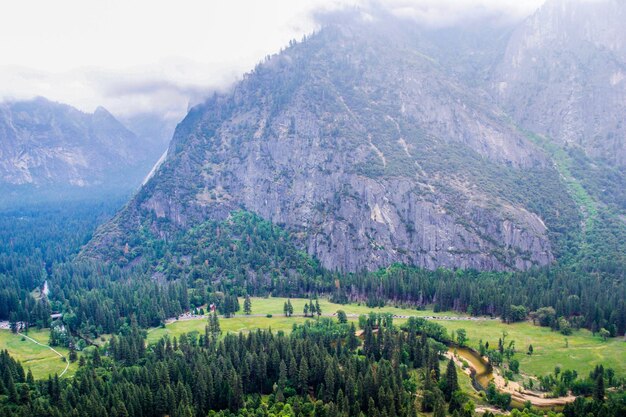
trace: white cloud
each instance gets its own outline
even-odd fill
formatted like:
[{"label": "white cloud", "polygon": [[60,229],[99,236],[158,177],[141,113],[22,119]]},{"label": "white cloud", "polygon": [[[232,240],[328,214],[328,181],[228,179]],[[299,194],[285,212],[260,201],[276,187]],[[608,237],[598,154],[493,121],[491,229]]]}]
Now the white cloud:
[{"label": "white cloud", "polygon": [[336,10],[343,7],[357,7],[373,16],[380,9],[434,25],[451,24],[469,16],[498,15],[517,17],[531,13],[543,0],[390,0],[386,1],[356,0],[240,0],[218,1],[190,0],[114,0],[102,1],[70,0],[23,0],[3,3],[0,12],[0,98],[26,98],[38,95],[73,105],[85,111],[90,111],[102,104],[114,113],[127,115],[152,110],[178,119],[185,113],[188,101],[195,101],[211,90],[222,88],[239,78],[266,55],[277,51],[292,39],[298,39],[318,28],[312,12]]},{"label": "white cloud", "polygon": [[486,18],[499,19],[505,22],[524,18],[536,10],[545,0],[442,0],[386,0],[383,5],[396,16],[410,18],[430,26],[438,27],[451,25],[474,19]]}]

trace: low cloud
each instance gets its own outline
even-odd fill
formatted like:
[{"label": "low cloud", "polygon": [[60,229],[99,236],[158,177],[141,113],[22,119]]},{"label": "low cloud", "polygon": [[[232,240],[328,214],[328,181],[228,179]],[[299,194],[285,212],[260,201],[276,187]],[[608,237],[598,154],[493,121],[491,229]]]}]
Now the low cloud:
[{"label": "low cloud", "polygon": [[38,0],[40,13],[32,14],[33,5],[11,2],[0,18],[0,54],[7,65],[0,64],[0,99],[23,99],[40,96],[73,105],[84,111],[92,111],[100,105],[123,117],[144,113],[156,113],[172,119],[182,119],[190,104],[197,103],[214,92],[227,89],[266,55],[277,51],[292,39],[298,39],[338,16],[354,15],[367,21],[390,16],[411,19],[423,25],[434,27],[454,25],[468,20],[485,18],[504,21],[520,19],[534,11],[544,0],[319,0],[301,1],[285,0],[214,2],[187,0],[175,3],[162,0],[140,0],[133,2],[114,0],[99,5],[96,10],[86,6],[82,0],[61,0],[54,2]]},{"label": "low cloud", "polygon": [[438,28],[488,19],[493,23],[499,24],[515,22],[531,14],[543,4],[544,0],[416,0],[389,0],[384,2],[374,2],[374,8],[381,7],[393,15],[399,17],[411,19],[426,26]]}]

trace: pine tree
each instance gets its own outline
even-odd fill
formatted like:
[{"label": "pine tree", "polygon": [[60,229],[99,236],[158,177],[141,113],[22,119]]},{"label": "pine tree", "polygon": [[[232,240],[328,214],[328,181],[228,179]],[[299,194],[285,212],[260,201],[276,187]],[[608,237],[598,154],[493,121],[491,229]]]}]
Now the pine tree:
[{"label": "pine tree", "polygon": [[309,372],[307,360],[303,357],[301,360],[300,365],[298,372],[298,389],[300,394],[305,395],[308,390],[308,384]]},{"label": "pine tree", "polygon": [[209,321],[209,332],[214,336],[219,335],[221,332],[218,315],[217,316],[217,311],[214,311],[212,315],[210,316]]},{"label": "pine tree", "polygon": [[17,404],[18,400],[18,396],[16,388],[14,382],[13,377],[9,374],[7,386],[7,389],[9,400],[12,403]]},{"label": "pine tree", "polygon": [[453,392],[453,393],[449,403],[448,411],[451,413],[460,412],[463,406],[463,400],[464,402],[463,394],[459,391],[458,391]]},{"label": "pine tree", "polygon": [[444,403],[439,397],[435,403],[433,417],[446,417],[446,413]]},{"label": "pine tree", "polygon": [[69,351],[69,361],[73,363],[74,362],[77,360],[77,353],[73,342],[70,342]]},{"label": "pine tree", "polygon": [[446,371],[446,374],[444,390],[444,396],[445,400],[449,402],[452,397],[453,393],[459,389],[457,373],[453,358],[451,358],[448,363]]},{"label": "pine tree", "polygon": [[605,389],[604,382],[603,373],[599,373],[596,379],[596,381],[593,393],[593,397],[594,401],[598,402],[602,402],[604,401],[605,393]]},{"label": "pine tree", "polygon": [[351,322],[347,345],[349,350],[354,350],[358,347],[360,342],[357,336],[356,335],[356,328],[353,322],[352,324]]},{"label": "pine tree", "polygon": [[92,358],[94,366],[98,367],[102,365],[100,352],[99,351],[98,347],[96,346],[94,350],[94,352]]},{"label": "pine tree", "polygon": [[244,302],[244,312],[246,315],[250,315],[252,311],[252,307],[251,302],[249,295],[246,294]]},{"label": "pine tree", "polygon": [[279,371],[279,378],[277,384],[279,389],[284,390],[285,386],[286,387],[288,375],[287,374],[287,366],[284,360],[280,360]]},{"label": "pine tree", "polygon": [[335,380],[335,376],[334,371],[331,365],[328,365],[326,369],[324,378],[325,390],[325,401],[327,402],[332,401],[334,396]]}]

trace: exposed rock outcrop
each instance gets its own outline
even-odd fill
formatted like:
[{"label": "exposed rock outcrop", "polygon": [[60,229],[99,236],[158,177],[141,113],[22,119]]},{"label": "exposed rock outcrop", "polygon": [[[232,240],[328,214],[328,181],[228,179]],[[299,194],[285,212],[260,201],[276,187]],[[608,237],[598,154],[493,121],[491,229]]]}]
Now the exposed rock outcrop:
[{"label": "exposed rock outcrop", "polygon": [[[191,111],[177,128],[165,161],[139,193],[113,221],[101,228],[83,253],[101,257],[101,248],[118,247],[120,257],[129,252],[121,250],[144,225],[163,239],[207,219],[225,219],[232,210],[244,208],[289,229],[304,248],[327,268],[348,271],[379,268],[398,261],[430,268],[445,267],[475,268],[482,270],[523,269],[553,261],[549,231],[536,207],[555,212],[546,184],[558,193],[563,191],[549,160],[508,122],[483,91],[462,84],[417,48],[411,33],[379,26],[358,24],[348,27],[330,27],[262,63],[227,94],[217,95]],[[540,188],[529,191],[523,182],[533,177]]]},{"label": "exposed rock outcrop", "polygon": [[626,3],[618,0],[582,1],[548,0],[545,5],[516,29],[510,39],[502,60],[497,66],[492,82],[494,93],[502,107],[522,126],[531,131],[545,135],[569,146],[579,146],[591,157],[600,158],[616,166],[626,167],[626,45]]}]

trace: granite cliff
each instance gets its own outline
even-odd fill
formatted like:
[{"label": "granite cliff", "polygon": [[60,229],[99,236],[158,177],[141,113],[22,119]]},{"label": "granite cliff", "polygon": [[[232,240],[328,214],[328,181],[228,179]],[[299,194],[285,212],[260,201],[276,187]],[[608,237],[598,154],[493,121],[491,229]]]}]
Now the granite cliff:
[{"label": "granite cliff", "polygon": [[408,24],[374,24],[355,22],[350,25],[332,25],[261,63],[228,93],[216,94],[205,103],[192,109],[176,130],[165,161],[135,197],[113,221],[101,228],[82,254],[131,261],[140,255],[142,233],[166,240],[207,220],[226,219],[233,210],[249,210],[291,232],[294,241],[328,268],[345,271],[372,270],[398,261],[430,268],[445,267],[472,268],[483,270],[524,269],[553,262],[560,221],[577,212],[549,158],[495,105],[487,90],[464,82],[437,59],[425,53],[433,43]]}]

